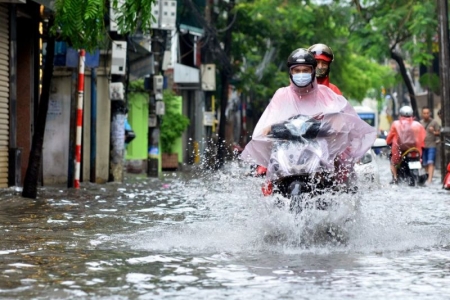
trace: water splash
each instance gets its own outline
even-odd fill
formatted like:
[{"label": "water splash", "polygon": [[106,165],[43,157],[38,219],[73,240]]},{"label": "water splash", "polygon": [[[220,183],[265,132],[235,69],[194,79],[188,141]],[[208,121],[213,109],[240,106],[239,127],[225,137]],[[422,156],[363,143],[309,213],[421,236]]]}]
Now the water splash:
[{"label": "water splash", "polygon": [[394,251],[407,251],[413,249],[448,245],[448,234],[442,237],[442,229],[423,225],[423,219],[429,217],[423,215],[423,209],[418,208],[416,213],[409,200],[404,199],[405,191],[392,189],[382,183],[365,181],[359,183],[357,194],[328,194],[323,196],[329,201],[339,204],[326,211],[316,210],[306,210],[297,215],[289,210],[288,200],[279,196],[263,197],[260,191],[262,179],[244,176],[246,169],[239,161],[234,161],[219,171],[198,171],[194,179],[171,184],[171,191],[180,197],[187,216],[179,222],[169,222],[143,229],[127,239],[134,249],[161,251],[173,251],[205,253],[240,253],[271,252],[278,253],[357,252],[375,253]]}]

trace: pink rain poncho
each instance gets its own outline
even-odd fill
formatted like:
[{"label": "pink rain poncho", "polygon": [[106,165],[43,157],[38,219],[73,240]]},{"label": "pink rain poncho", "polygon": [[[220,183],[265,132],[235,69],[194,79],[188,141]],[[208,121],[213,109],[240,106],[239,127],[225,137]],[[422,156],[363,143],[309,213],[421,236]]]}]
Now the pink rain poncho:
[{"label": "pink rain poncho", "polygon": [[[372,145],[376,137],[376,130],[361,119],[353,108],[344,97],[336,94],[326,86],[320,85],[315,80],[309,87],[299,88],[291,82],[290,86],[278,89],[256,125],[251,141],[246,146],[240,157],[242,160],[263,166],[267,168],[267,176],[270,181],[284,176],[295,175],[300,173],[333,172],[335,167],[334,161],[338,157],[348,165],[353,165],[354,161],[363,156]],[[283,147],[282,151],[276,150],[274,146],[275,141],[265,134],[272,125],[284,122],[290,118],[299,115],[304,115],[320,119],[322,126],[326,126],[327,135],[315,138],[314,142],[302,143],[292,143],[287,147]]]},{"label": "pink rain poncho", "polygon": [[392,144],[392,154],[391,161],[394,165],[400,163],[401,159],[401,153],[413,147],[417,148],[421,156],[422,154],[422,148],[424,148],[424,141],[426,134],[425,128],[422,125],[422,124],[414,120],[413,117],[405,117],[401,116],[400,118],[392,123],[390,131],[386,139],[387,144]]}]

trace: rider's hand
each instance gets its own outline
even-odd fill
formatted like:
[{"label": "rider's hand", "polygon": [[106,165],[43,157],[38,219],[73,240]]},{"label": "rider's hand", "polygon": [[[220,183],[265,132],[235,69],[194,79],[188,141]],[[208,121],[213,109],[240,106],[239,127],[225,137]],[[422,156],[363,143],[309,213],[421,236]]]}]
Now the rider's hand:
[{"label": "rider's hand", "polygon": [[264,136],[268,135],[271,131],[271,126],[267,126],[269,127],[264,128],[262,132],[262,133]]},{"label": "rider's hand", "polygon": [[433,126],[429,126],[429,131],[434,133],[434,127]]}]

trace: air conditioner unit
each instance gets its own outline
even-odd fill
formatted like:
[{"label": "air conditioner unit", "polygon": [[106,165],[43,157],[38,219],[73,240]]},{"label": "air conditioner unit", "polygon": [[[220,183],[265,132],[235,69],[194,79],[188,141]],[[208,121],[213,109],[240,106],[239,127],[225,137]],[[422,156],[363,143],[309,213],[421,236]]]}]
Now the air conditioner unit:
[{"label": "air conditioner unit", "polygon": [[161,75],[154,75],[153,78],[153,90],[155,94],[156,94],[162,90],[163,88],[163,76]]},{"label": "air conditioner unit", "polygon": [[111,70],[111,74],[121,75],[125,75],[126,67],[127,42],[121,41],[113,41],[112,44],[112,55]]},{"label": "air conditioner unit", "polygon": [[201,74],[202,90],[205,91],[215,91],[216,89],[216,79],[215,64],[202,64],[201,67]]},{"label": "air conditioner unit", "polygon": [[[119,14],[113,7],[112,2],[114,1],[110,1],[110,7],[109,11],[110,21],[110,31],[118,31],[118,26],[117,21]],[[118,7],[120,8],[125,2],[125,0],[118,0]]]},{"label": "air conditioner unit", "polygon": [[122,82],[111,82],[109,86],[109,92],[110,100],[124,100],[124,86]]},{"label": "air conditioner unit", "polygon": [[160,27],[161,29],[174,30],[176,26],[177,5],[177,1],[169,0],[161,0],[161,8]]}]

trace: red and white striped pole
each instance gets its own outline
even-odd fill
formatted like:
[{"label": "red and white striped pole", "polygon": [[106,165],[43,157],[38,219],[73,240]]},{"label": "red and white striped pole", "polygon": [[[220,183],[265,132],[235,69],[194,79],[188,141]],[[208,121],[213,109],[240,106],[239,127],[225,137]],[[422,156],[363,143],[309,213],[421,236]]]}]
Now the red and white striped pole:
[{"label": "red and white striped pole", "polygon": [[78,189],[80,186],[80,174],[81,152],[82,131],[83,119],[83,111],[84,89],[84,83],[85,61],[85,50],[81,49],[79,52],[79,59],[78,82],[78,90],[77,113],[76,135],[75,160],[75,165],[74,188]]}]

